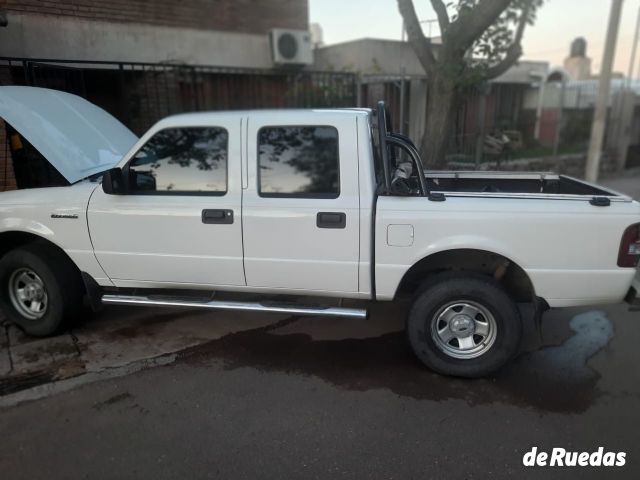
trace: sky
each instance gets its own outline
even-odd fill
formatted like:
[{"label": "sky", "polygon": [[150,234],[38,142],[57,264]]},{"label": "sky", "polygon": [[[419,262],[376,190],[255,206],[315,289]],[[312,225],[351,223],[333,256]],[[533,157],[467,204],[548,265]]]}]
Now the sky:
[{"label": "sky", "polygon": [[[585,37],[588,43],[587,55],[592,58],[593,73],[597,73],[600,67],[611,2],[607,0],[547,0],[539,11],[536,24],[527,28],[523,39],[524,59],[549,61],[552,66],[561,64],[568,54],[571,41],[578,36]],[[402,30],[402,21],[398,12],[396,0],[310,0],[310,22],[319,23],[323,29],[325,45],[366,37],[400,39]],[[614,69],[626,74],[629,66],[635,26],[640,0],[625,0],[619,32]],[[413,0],[420,20],[436,19],[428,0]],[[431,26],[433,36],[438,35],[438,29],[435,23]],[[638,76],[639,49],[636,59],[635,75]],[[425,34],[429,34],[429,27],[427,23],[423,27]]]}]

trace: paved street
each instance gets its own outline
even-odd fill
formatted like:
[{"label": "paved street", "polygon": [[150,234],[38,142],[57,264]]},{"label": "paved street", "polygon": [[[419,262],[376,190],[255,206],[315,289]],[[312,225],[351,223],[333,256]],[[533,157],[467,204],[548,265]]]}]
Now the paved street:
[{"label": "paved street", "polygon": [[[330,477],[369,478],[505,478],[522,472],[521,457],[531,447],[594,451],[601,445],[607,450],[627,452],[627,465],[614,471],[622,477],[637,478],[640,471],[638,437],[640,386],[640,370],[634,367],[640,335],[640,318],[621,305],[593,310],[552,311],[544,318],[542,347],[533,329],[528,329],[526,350],[513,365],[492,378],[474,381],[454,380],[433,374],[415,362],[397,328],[394,310],[378,309],[370,325],[331,320],[285,318],[264,326],[228,335],[188,351],[173,364],[91,384],[41,400],[2,410],[0,416],[4,447],[0,456],[2,478],[218,478],[325,478]],[[599,479],[608,472],[596,469],[554,471],[553,473]],[[550,470],[526,470],[527,477],[548,478]]]}]

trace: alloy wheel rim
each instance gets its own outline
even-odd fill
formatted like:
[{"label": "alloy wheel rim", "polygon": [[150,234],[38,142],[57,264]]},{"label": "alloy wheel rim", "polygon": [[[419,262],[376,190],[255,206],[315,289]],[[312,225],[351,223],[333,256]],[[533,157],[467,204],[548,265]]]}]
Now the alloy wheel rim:
[{"label": "alloy wheel rim", "polygon": [[48,295],[43,281],[34,271],[28,268],[22,268],[13,272],[9,280],[9,289],[10,299],[15,309],[24,317],[30,320],[36,320],[41,318],[46,314],[48,306]]},{"label": "alloy wheel rim", "polygon": [[466,300],[456,300],[446,304],[439,309],[434,316],[431,323],[431,335],[434,342],[441,351],[452,358],[461,359],[469,359],[476,358],[486,353],[495,343],[497,332],[497,323],[492,313],[485,307],[477,302]]}]

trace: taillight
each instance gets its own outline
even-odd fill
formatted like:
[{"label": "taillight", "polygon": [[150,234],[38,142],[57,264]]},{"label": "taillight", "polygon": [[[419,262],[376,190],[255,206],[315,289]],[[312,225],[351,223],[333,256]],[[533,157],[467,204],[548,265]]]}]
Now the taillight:
[{"label": "taillight", "polygon": [[635,224],[628,227],[622,236],[617,263],[619,267],[629,267],[634,268],[638,265],[638,261],[640,258],[640,224]]}]

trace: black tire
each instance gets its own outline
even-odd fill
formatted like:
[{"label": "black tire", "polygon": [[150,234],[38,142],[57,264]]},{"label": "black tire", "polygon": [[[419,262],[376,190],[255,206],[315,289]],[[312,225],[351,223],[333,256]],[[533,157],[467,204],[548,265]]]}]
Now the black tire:
[{"label": "black tire", "polygon": [[[6,315],[8,319],[23,329],[27,334],[40,337],[53,335],[71,326],[73,322],[79,315],[82,305],[84,290],[80,274],[73,264],[55,248],[49,245],[38,242],[21,247],[9,252],[0,259],[0,307]],[[42,308],[42,316],[38,318],[28,318],[15,306],[10,293],[10,282],[15,272],[26,271],[34,273],[40,279],[46,293],[46,308]]]},{"label": "black tire", "polygon": [[[518,353],[522,336],[522,320],[516,304],[498,283],[490,277],[469,273],[445,273],[434,276],[420,288],[416,294],[408,315],[406,328],[409,342],[415,354],[428,368],[445,375],[472,378],[485,376],[497,370]],[[463,336],[472,338],[458,339]],[[477,316],[471,313],[477,310]],[[476,331],[483,334],[475,335]]]}]

